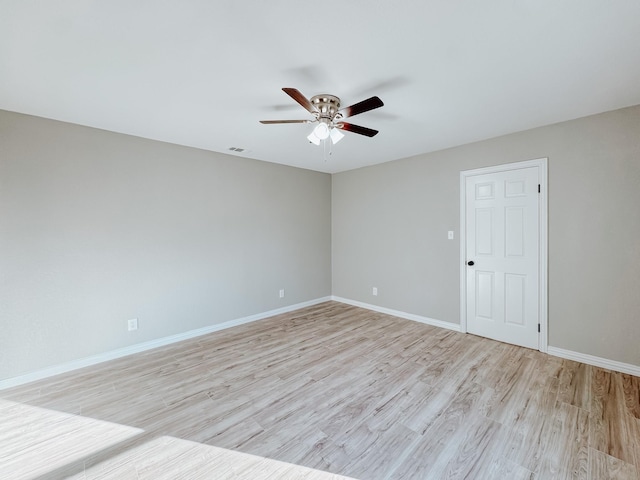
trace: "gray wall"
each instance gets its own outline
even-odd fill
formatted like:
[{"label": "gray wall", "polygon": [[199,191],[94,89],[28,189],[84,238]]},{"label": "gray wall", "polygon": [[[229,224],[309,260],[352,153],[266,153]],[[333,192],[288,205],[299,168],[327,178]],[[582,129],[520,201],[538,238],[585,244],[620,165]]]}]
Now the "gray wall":
[{"label": "gray wall", "polygon": [[[454,323],[459,323],[459,172],[466,169],[543,157],[549,157],[549,345],[640,366],[640,213],[640,110],[638,106],[333,176],[198,150],[22,115],[0,111],[0,380],[115,349],[318,298],[329,294]],[[140,330],[126,332],[126,319],[139,317]],[[447,229],[456,231],[456,241],[446,240]],[[278,299],[279,288],[286,288],[286,299]],[[379,297],[370,296],[373,285],[379,288]]]},{"label": "gray wall", "polygon": [[[640,366],[640,128],[640,105],[399,161],[337,174],[332,177],[332,229],[333,295],[458,324],[459,314],[459,172],[468,169],[545,157],[549,160],[549,345]],[[447,230],[456,231],[456,241],[447,240]],[[373,285],[380,289],[377,297],[370,295]]]},{"label": "gray wall", "polygon": [[[331,294],[330,233],[330,175],[208,152],[8,112],[0,111],[0,380],[43,368],[139,343],[327,296]],[[128,332],[126,326],[128,318],[139,318],[139,331]],[[279,299],[278,289],[286,288],[286,298]]]}]

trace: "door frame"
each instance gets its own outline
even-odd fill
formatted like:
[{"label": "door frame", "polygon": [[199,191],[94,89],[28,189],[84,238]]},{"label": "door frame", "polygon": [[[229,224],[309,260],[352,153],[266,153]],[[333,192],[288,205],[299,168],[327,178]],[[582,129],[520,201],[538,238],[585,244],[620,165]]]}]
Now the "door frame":
[{"label": "door frame", "polygon": [[479,168],[460,172],[460,331],[467,334],[467,310],[466,306],[467,288],[466,245],[466,181],[468,177],[479,175],[503,172],[532,167],[538,167],[540,190],[538,198],[539,204],[539,255],[538,262],[539,284],[539,293],[538,306],[540,330],[538,343],[540,351],[546,353],[548,349],[548,234],[547,226],[548,222],[548,171],[547,167],[548,157],[531,160],[511,163]]}]

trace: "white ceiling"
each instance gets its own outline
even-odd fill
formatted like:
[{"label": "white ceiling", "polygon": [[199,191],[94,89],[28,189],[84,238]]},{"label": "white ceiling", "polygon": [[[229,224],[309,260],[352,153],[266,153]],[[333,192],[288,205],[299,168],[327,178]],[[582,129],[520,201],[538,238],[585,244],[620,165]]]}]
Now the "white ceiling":
[{"label": "white ceiling", "polygon": [[[326,0],[319,2],[292,0],[172,0],[51,0],[0,0],[0,108],[235,155],[228,147],[246,148],[241,156],[332,173],[388,161],[640,103],[640,0],[400,0]],[[386,106],[349,119],[352,123],[380,130],[374,139],[350,133],[328,155],[305,139],[312,125],[261,125],[260,119],[303,119],[312,117],[280,89],[293,86],[309,97],[323,92],[338,95],[345,106],[378,94]]]}]

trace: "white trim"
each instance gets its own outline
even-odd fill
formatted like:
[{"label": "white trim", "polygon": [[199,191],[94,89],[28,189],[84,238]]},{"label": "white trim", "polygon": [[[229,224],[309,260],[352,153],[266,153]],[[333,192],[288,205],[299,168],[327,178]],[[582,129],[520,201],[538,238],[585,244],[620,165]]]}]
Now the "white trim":
[{"label": "white trim", "polygon": [[[633,365],[587,354],[572,351],[550,346],[547,346],[547,354],[610,370],[632,375],[640,377],[640,366]],[[455,324],[403,312],[340,297],[332,296],[331,300],[382,313],[419,322],[437,327],[444,328],[460,332],[460,327]]]},{"label": "white trim", "polygon": [[309,301],[272,310],[201,328],[114,350],[38,370],[22,375],[0,381],[0,390],[10,388],[75,370],[97,364],[171,344],[229,328],[249,323],[314,305],[331,300],[331,296],[327,296]]},{"label": "white trim", "polygon": [[460,331],[467,334],[467,314],[466,275],[467,271],[466,266],[466,177],[462,170],[460,173],[460,212],[459,216],[460,226],[459,234],[460,242],[459,264],[460,272],[460,320]]},{"label": "white trim", "polygon": [[587,354],[576,352],[555,347],[549,346],[547,350],[547,353],[554,356],[563,358],[602,368],[615,371],[640,377],[640,366],[629,364],[608,359]]},{"label": "white trim", "polygon": [[338,302],[366,309],[406,319],[433,326],[460,332],[460,328],[459,325],[418,315],[395,310],[365,303],[336,296],[332,296],[331,299]]},{"label": "white trim", "polygon": [[539,320],[540,324],[539,347],[539,351],[546,353],[548,352],[548,158],[538,159],[539,165],[539,182],[541,186],[541,192],[539,198],[539,210],[540,214],[539,223],[539,290],[540,294],[539,299]]},{"label": "white trim", "polygon": [[542,352],[548,352],[548,269],[548,233],[547,229],[548,219],[548,188],[547,157],[531,160],[492,166],[470,170],[460,171],[460,331],[466,333],[467,329],[466,294],[466,213],[466,178],[471,176],[495,173],[532,167],[538,167],[539,181],[541,188],[539,199],[539,317],[540,329],[538,350]]}]

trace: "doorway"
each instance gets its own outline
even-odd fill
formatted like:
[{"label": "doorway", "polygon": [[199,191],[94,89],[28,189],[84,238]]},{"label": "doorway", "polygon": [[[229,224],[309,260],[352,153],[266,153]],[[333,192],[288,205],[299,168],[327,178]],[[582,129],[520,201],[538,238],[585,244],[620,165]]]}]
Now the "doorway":
[{"label": "doorway", "polygon": [[461,213],[460,237],[461,241],[460,261],[461,265],[461,331],[547,352],[547,158],[464,171],[460,175]]}]

